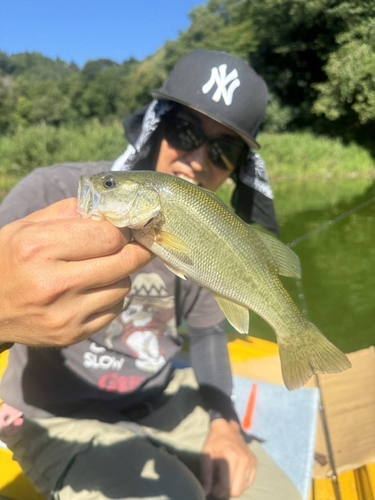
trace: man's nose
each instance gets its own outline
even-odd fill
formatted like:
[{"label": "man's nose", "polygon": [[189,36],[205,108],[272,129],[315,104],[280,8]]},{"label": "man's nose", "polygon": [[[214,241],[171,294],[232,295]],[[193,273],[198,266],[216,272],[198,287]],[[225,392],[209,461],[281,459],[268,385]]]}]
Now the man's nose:
[{"label": "man's nose", "polygon": [[208,155],[208,151],[207,144],[205,143],[198,148],[188,152],[186,158],[189,162],[194,171],[198,172],[208,170],[210,161]]}]

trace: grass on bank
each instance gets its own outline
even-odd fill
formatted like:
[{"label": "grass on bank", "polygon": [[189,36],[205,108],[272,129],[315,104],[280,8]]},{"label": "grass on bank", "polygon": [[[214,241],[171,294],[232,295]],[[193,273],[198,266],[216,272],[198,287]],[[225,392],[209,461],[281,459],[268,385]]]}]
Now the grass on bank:
[{"label": "grass on bank", "polygon": [[119,121],[108,125],[103,125],[95,120],[86,123],[79,127],[64,127],[58,128],[45,125],[41,125],[20,129],[15,135],[0,137],[0,173],[28,173],[36,167],[50,165],[55,163],[113,159],[124,151],[126,143],[122,126]]},{"label": "grass on bank", "polygon": [[0,191],[4,194],[20,179],[37,167],[50,165],[58,163],[95,161],[100,160],[113,160],[125,150],[126,143],[121,122],[103,125],[96,121],[90,121],[79,127],[64,127],[58,128],[42,125],[25,128],[11,136],[0,137]]},{"label": "grass on bank", "polygon": [[260,134],[258,140],[261,146],[260,153],[266,164],[270,179],[283,178],[336,177],[371,175],[375,175],[375,160],[367,150],[354,143],[346,145],[339,139],[332,139],[321,136],[317,136],[307,132],[302,133]]},{"label": "grass on bank", "polygon": [[[23,177],[36,167],[65,162],[72,162],[106,160],[113,160],[123,152],[126,146],[122,125],[120,121],[105,125],[101,124],[97,121],[90,121],[79,127],[64,127],[58,128],[42,125],[22,129],[12,136],[0,137],[0,198]],[[375,173],[375,161],[367,151],[355,144],[344,145],[340,140],[320,137],[305,133],[260,134],[259,139],[261,146],[260,153],[266,163],[270,180],[287,179],[356,175],[371,176]]]}]

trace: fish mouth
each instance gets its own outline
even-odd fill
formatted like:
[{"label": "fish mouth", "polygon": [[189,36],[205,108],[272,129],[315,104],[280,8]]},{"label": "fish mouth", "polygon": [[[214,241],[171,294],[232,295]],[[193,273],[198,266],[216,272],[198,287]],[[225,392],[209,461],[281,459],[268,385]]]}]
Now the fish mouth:
[{"label": "fish mouth", "polygon": [[89,177],[87,176],[80,176],[78,185],[77,206],[77,211],[84,217],[88,217],[96,219],[100,219],[101,217],[99,210],[100,198],[100,194],[94,187]]}]

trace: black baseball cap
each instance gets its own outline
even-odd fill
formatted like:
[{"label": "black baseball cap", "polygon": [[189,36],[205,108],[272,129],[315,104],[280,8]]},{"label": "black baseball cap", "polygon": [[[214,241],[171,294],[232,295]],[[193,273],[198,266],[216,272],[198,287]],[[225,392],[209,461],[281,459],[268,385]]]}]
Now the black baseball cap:
[{"label": "black baseball cap", "polygon": [[255,139],[265,114],[268,101],[268,93],[266,84],[262,78],[243,60],[224,52],[201,50],[196,50],[186,55],[176,64],[169,77],[160,89],[152,92],[153,98],[170,100],[178,102],[204,114],[233,130],[253,149],[259,149],[259,145]]}]

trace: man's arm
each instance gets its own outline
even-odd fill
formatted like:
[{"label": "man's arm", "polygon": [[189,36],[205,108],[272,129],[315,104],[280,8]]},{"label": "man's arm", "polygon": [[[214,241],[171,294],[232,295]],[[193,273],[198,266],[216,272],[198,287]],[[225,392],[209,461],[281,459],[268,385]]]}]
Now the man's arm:
[{"label": "man's arm", "polygon": [[191,361],[203,399],[210,416],[211,421],[221,418],[228,420],[239,421],[232,402],[232,376],[227,347],[227,339],[222,322],[210,328],[195,328],[189,327],[190,353]]},{"label": "man's arm", "polygon": [[83,219],[76,211],[76,199],[72,198],[59,202],[19,220],[6,225],[0,229],[0,273],[1,277],[0,298],[0,345],[16,342],[32,346],[52,346],[59,347],[73,344],[91,335],[107,325],[121,312],[124,297],[130,290],[130,274],[140,269],[152,259],[150,252],[140,245],[130,241],[130,231],[118,229],[108,222]]},{"label": "man's arm", "polygon": [[214,327],[202,329],[189,327],[190,347],[191,362],[199,385],[202,396],[210,415],[211,421],[210,429],[202,451],[201,472],[201,479],[206,495],[211,494],[219,498],[240,496],[254,481],[256,469],[256,459],[247,446],[242,436],[240,423],[232,403],[232,377],[227,347],[227,340],[222,322]]}]

